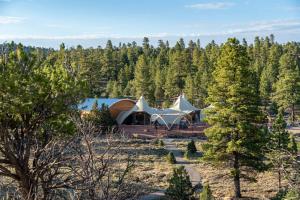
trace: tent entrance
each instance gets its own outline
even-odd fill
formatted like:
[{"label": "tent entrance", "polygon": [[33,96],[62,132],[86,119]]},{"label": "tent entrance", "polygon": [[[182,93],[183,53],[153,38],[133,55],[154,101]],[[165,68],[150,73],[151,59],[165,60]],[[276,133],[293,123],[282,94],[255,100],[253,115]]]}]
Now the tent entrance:
[{"label": "tent entrance", "polygon": [[189,125],[191,124],[190,120],[186,117],[186,114],[182,113],[177,113],[175,114],[152,114],[151,117],[151,122],[154,124],[158,123],[166,126],[168,130],[171,130],[174,124],[179,125],[182,123],[186,123],[184,124]]},{"label": "tent entrance", "polygon": [[135,112],[131,114],[124,120],[123,124],[130,125],[149,125],[150,123],[150,115],[144,112]]}]

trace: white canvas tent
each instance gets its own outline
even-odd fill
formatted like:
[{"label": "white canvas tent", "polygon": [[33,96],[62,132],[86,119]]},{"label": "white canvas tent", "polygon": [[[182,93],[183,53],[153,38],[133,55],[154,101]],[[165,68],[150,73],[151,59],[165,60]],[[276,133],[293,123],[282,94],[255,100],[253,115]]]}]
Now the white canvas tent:
[{"label": "white canvas tent", "polygon": [[186,99],[184,95],[180,95],[174,103],[170,108],[170,110],[173,110],[178,112],[182,112],[188,114],[195,111],[199,111],[201,110],[195,107]]},{"label": "white canvas tent", "polygon": [[183,117],[192,112],[196,111],[200,111],[201,110],[193,106],[185,99],[184,95],[180,95],[171,107],[167,109],[162,110],[150,107],[149,105],[143,96],[141,96],[134,107],[128,111],[121,112],[118,116],[116,120],[118,124],[122,124],[131,114],[141,112],[148,114],[150,117],[151,122],[155,122],[156,121],[160,124],[164,124],[169,127],[170,126],[174,124],[179,124],[179,123]]},{"label": "white canvas tent", "polygon": [[118,124],[122,124],[127,117],[131,114],[137,112],[143,112],[149,114],[150,116],[158,112],[158,110],[149,106],[149,105],[143,96],[142,95],[134,106],[133,108],[132,108],[128,111],[121,112],[118,116],[116,120]]}]

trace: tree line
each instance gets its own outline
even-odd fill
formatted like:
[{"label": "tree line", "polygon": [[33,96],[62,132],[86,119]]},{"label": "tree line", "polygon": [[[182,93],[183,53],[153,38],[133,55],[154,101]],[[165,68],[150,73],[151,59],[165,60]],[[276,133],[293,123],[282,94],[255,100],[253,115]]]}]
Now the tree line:
[{"label": "tree line", "polygon": [[[150,45],[149,39],[145,37],[141,47],[135,42],[113,46],[112,41],[108,40],[105,47],[98,46],[97,48],[84,48],[80,45],[66,49],[64,43],[59,47],[65,51],[69,64],[80,69],[87,82],[89,97],[128,97],[137,98],[142,94],[153,105],[161,105],[165,107],[169,105],[175,97],[184,92],[186,96],[192,103],[201,108],[205,107],[210,103],[206,101],[208,94],[208,87],[214,82],[212,74],[221,55],[221,49],[224,44],[216,44],[213,40],[205,46],[201,45],[200,40],[194,41],[190,41],[186,44],[182,38],[171,48],[168,41],[159,40],[157,47]],[[273,35],[263,38],[255,37],[253,43],[249,44],[244,38],[240,44],[245,47],[246,55],[249,62],[249,66],[255,73],[253,77],[256,81],[256,87],[263,105],[267,108],[272,102],[271,107],[278,106],[292,109],[291,110],[293,122],[295,118],[295,107],[299,102],[300,97],[299,93],[300,49],[300,44],[296,42],[288,42],[285,44],[280,44],[276,42]],[[31,48],[27,47],[26,50],[38,52],[40,58],[57,51],[51,49]]]},{"label": "tree line", "polygon": [[[213,82],[212,74],[220,57],[223,44],[219,45],[213,41],[202,47],[199,40],[195,41],[189,41],[187,46],[182,38],[172,47],[166,42],[159,40],[157,48],[150,45],[148,38],[144,38],[142,46],[138,46],[135,42],[113,46],[109,39],[105,48],[91,48],[85,49],[80,46],[68,50],[70,57],[70,61],[75,65],[79,65],[84,72],[89,83],[89,97],[97,96],[118,97],[127,96],[136,98],[143,94],[150,103],[162,102],[167,106],[173,98],[184,92],[190,101],[201,108],[207,105],[206,99],[208,95],[208,88]],[[245,38],[241,43],[245,47],[249,63],[249,67],[255,71],[256,86],[263,105],[267,106],[271,102],[276,102],[279,106],[290,107],[294,112],[294,107],[299,101],[299,87],[297,86],[299,82],[300,48],[299,43],[293,42],[289,42],[285,44],[280,44],[275,41],[273,34],[264,38],[256,37],[253,43],[248,44]]]}]

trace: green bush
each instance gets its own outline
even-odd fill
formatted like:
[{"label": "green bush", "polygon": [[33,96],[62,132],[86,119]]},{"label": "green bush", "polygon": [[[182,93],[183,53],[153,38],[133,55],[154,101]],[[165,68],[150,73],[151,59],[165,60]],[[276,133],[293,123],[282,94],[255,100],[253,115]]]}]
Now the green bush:
[{"label": "green bush", "polygon": [[278,191],[275,197],[271,198],[271,200],[283,200],[286,194],[287,194],[287,190],[281,190],[279,191]]},{"label": "green bush", "polygon": [[197,152],[197,148],[196,148],[194,140],[192,140],[188,143],[187,147],[187,151],[191,153],[191,154],[195,154]]},{"label": "green bush", "polygon": [[167,156],[167,162],[171,164],[176,164],[176,162],[177,162],[175,157],[173,153],[171,152],[169,152]]},{"label": "green bush", "polygon": [[189,159],[191,159],[192,155],[193,156],[191,152],[189,151],[185,151],[184,156],[184,158]]},{"label": "green bush", "polygon": [[294,189],[292,189],[288,191],[284,198],[284,200],[299,200],[300,198],[300,192]]},{"label": "green bush", "polygon": [[205,184],[207,185],[204,185],[203,189],[200,195],[200,200],[213,200],[214,198],[212,194],[212,192],[210,188],[209,184]]},{"label": "green bush", "polygon": [[165,192],[166,196],[173,200],[190,200],[194,192],[193,189],[192,184],[190,180],[189,176],[183,166],[178,167],[180,168],[174,168],[172,177],[168,180],[169,186]]},{"label": "green bush", "polygon": [[300,198],[300,192],[294,189],[288,189],[290,190],[284,189],[286,190],[281,190],[277,193],[275,197],[271,198],[271,200],[299,200]]},{"label": "green bush", "polygon": [[163,141],[159,139],[155,139],[153,143],[155,145],[162,147],[164,146],[164,142]]},{"label": "green bush", "polygon": [[108,106],[107,106],[104,104],[103,103],[99,109],[97,99],[94,103],[90,112],[85,118],[87,120],[91,122],[95,125],[96,131],[96,132],[101,133],[105,133],[109,132],[111,128],[115,125],[116,125],[116,122],[111,115]]},{"label": "green bush", "polygon": [[164,146],[164,142],[161,140],[159,140],[158,144],[161,148],[162,147]]},{"label": "green bush", "polygon": [[154,145],[158,145],[159,143],[159,139],[155,139],[153,143]]}]

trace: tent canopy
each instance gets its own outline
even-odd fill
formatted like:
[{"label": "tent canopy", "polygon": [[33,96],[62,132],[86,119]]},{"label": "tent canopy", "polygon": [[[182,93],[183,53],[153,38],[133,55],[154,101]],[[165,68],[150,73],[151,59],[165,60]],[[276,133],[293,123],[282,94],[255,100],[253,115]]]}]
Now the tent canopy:
[{"label": "tent canopy", "polygon": [[171,107],[166,109],[162,109],[162,110],[150,107],[149,105],[143,96],[141,96],[134,106],[130,109],[131,110],[121,112],[116,119],[116,120],[118,124],[122,124],[128,116],[129,116],[134,113],[138,112],[142,112],[146,113],[151,116],[150,120],[159,122],[161,124],[178,124],[183,116],[195,111],[199,111],[201,109],[198,109],[192,105],[185,99],[184,95],[180,95]]},{"label": "tent canopy", "polygon": [[184,95],[180,95],[174,103],[170,108],[172,110],[185,113],[188,114],[195,111],[197,111],[201,110],[195,107],[186,99]]}]

